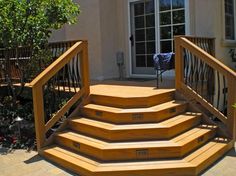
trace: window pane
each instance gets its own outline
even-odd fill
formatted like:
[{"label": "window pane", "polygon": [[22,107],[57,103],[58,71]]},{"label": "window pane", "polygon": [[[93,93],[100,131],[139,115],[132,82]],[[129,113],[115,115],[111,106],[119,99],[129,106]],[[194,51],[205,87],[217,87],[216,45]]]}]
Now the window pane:
[{"label": "window pane", "polygon": [[145,13],[147,14],[154,13],[154,0],[148,0],[145,5]]},{"label": "window pane", "polygon": [[144,16],[140,16],[142,17],[135,17],[135,27],[136,29],[140,28],[144,28]]},{"label": "window pane", "polygon": [[148,28],[150,29],[146,29],[146,40],[155,40],[155,28]]},{"label": "window pane", "polygon": [[234,1],[232,0],[225,0],[225,38],[229,40],[235,40],[235,28],[234,25],[235,27],[234,19],[235,21],[234,16]]},{"label": "window pane", "polygon": [[147,54],[154,54],[155,52],[155,42],[147,42],[147,46],[146,44],[147,48]]},{"label": "window pane", "polygon": [[171,39],[172,38],[171,33],[171,26],[167,26],[169,27],[161,27],[160,30],[160,38],[163,39]]},{"label": "window pane", "polygon": [[146,18],[146,27],[154,27],[155,25],[155,16],[153,15],[147,15]]},{"label": "window pane", "polygon": [[185,14],[184,10],[180,10],[178,11],[173,11],[173,24],[184,23],[185,21]]},{"label": "window pane", "polygon": [[179,35],[185,35],[185,25],[177,25],[179,26],[174,26],[173,29],[174,36]]},{"label": "window pane", "polygon": [[161,41],[161,51],[162,53],[171,52],[172,50],[172,41]]},{"label": "window pane", "polygon": [[170,10],[171,8],[171,0],[161,0],[159,1],[160,11]]},{"label": "window pane", "polygon": [[136,56],[136,67],[146,67],[146,60],[145,62],[146,58],[145,60],[145,55],[138,55],[140,56]]},{"label": "window pane", "polygon": [[172,0],[172,4],[173,8],[172,6],[173,9],[184,8],[185,4],[185,0]]},{"label": "window pane", "polygon": [[171,12],[168,12],[164,13],[160,13],[160,25],[167,25],[171,24]]},{"label": "window pane", "polygon": [[148,55],[147,58],[147,67],[153,67],[154,66],[153,59],[153,55]]},{"label": "window pane", "polygon": [[145,42],[140,42],[142,43],[136,43],[136,54],[145,54]]},{"label": "window pane", "polygon": [[135,35],[135,40],[138,41],[145,41],[145,30],[143,29],[139,30],[136,30]]},{"label": "window pane", "polygon": [[142,15],[144,15],[144,3],[137,3],[139,4],[134,4],[134,10],[135,16]]}]

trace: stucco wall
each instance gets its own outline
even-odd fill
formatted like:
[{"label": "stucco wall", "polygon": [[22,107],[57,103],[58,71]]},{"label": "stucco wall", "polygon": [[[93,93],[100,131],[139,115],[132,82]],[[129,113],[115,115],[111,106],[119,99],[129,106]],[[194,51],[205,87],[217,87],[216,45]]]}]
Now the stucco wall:
[{"label": "stucco wall", "polygon": [[118,43],[118,34],[119,34],[117,18],[117,0],[100,0],[100,20],[101,38],[102,68],[103,79],[107,79],[111,78],[118,77],[118,68],[116,64],[116,54],[119,50]]},{"label": "stucco wall", "polygon": [[225,45],[224,42],[224,22],[223,20],[224,16],[223,11],[223,7],[224,5],[223,0],[195,0],[194,4],[195,8],[195,31],[192,33],[197,36],[214,37],[216,40],[216,55],[217,59],[218,59],[230,67],[234,67],[235,63],[233,65],[230,57],[228,53],[231,47]]},{"label": "stucco wall", "polygon": [[55,41],[68,40],[74,40],[79,39],[88,40],[89,46],[89,58],[90,74],[90,78],[93,79],[100,80],[98,79],[103,79],[102,56],[102,52],[101,50],[102,46],[101,42],[100,13],[100,0],[76,0],[79,4],[81,8],[81,13],[79,16],[78,20],[78,24],[69,26],[70,25],[66,25],[62,30],[54,32],[51,40]]}]

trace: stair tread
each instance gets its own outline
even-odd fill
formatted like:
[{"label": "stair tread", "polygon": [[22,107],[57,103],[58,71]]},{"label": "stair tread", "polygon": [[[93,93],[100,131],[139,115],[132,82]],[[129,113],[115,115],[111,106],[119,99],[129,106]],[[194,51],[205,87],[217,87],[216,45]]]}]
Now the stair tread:
[{"label": "stair tread", "polygon": [[[44,155],[47,156],[48,154],[61,159],[69,163],[72,163],[80,167],[83,167],[91,171],[112,171],[139,170],[162,169],[181,168],[194,167],[202,163],[210,157],[216,154],[220,150],[226,147],[230,142],[222,142],[215,138],[197,150],[193,152],[184,158],[182,159],[169,159],[165,160],[145,161],[138,161],[120,162],[116,162],[102,163],[91,159],[58,146],[52,146],[44,149]],[[198,162],[194,164],[193,161],[195,161],[198,160]]]},{"label": "stair tread", "polygon": [[147,108],[131,108],[127,109],[114,107],[104,106],[105,105],[89,104],[85,105],[84,108],[87,108],[99,111],[105,111],[115,113],[142,113],[149,112],[160,111],[169,108],[175,107],[182,104],[186,104],[186,102],[184,101],[170,101],[168,102],[154,106]]},{"label": "stair tread", "polygon": [[119,149],[138,148],[136,149],[142,148],[163,147],[178,147],[184,145],[189,142],[194,140],[208,133],[212,130],[212,128],[206,129],[201,126],[194,128],[178,136],[171,140],[167,140],[147,141],[143,141],[123,142],[106,142],[106,141],[94,138],[80,134],[70,131],[66,131],[61,133],[58,133],[57,136],[60,137],[68,139],[76,142],[81,143],[98,148],[103,149]]},{"label": "stair tread", "polygon": [[103,128],[103,129],[116,131],[117,130],[126,130],[145,129],[166,128],[169,128],[176,125],[194,118],[196,118],[196,116],[200,116],[202,114],[198,113],[192,113],[188,112],[180,115],[178,115],[170,119],[158,123],[154,123],[136,124],[124,124],[122,125],[109,123],[91,119],[85,118],[83,117],[69,120],[72,122],[89,125],[89,126],[93,126],[99,128]]},{"label": "stair tread", "polygon": [[215,139],[209,142],[205,145],[186,157],[185,156],[185,161],[197,164],[200,164],[201,161],[206,159],[210,156],[207,155],[211,155],[215,153],[220,149],[228,145],[230,141],[228,139],[220,138],[213,138]]},{"label": "stair tread", "polygon": [[201,125],[188,131],[178,136],[171,140],[174,142],[181,144],[185,144],[187,143],[194,138],[198,138],[204,134],[206,134],[206,133],[216,129],[217,127],[218,126],[210,125]]}]

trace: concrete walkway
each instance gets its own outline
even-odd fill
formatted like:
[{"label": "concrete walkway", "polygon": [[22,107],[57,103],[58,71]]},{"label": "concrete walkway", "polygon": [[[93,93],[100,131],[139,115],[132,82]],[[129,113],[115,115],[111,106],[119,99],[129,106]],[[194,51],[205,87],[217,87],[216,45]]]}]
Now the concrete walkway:
[{"label": "concrete walkway", "polygon": [[[0,175],[3,176],[75,176],[78,174],[74,174],[67,171],[58,166],[51,163],[45,160],[36,154],[35,150],[29,153],[24,150],[17,150],[12,153],[5,155],[3,153],[0,148]],[[204,173],[203,172],[203,176],[234,176],[236,173],[236,154],[235,149],[233,149],[229,152],[220,160],[208,170]]]}]

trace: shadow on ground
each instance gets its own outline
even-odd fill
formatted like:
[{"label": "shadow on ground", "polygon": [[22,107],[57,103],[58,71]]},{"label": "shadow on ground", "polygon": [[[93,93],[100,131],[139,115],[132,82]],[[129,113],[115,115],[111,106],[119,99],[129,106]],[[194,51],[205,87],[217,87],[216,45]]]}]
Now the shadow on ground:
[{"label": "shadow on ground", "polygon": [[33,156],[33,157],[29,159],[24,161],[24,163],[29,164],[41,161],[41,160],[45,160],[43,158],[38,155],[37,155]]}]

